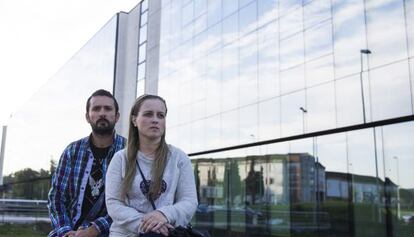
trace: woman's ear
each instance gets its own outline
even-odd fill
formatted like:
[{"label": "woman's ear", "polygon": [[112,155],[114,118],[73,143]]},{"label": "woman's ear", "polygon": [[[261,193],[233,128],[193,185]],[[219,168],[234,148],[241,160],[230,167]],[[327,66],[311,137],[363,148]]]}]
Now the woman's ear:
[{"label": "woman's ear", "polygon": [[136,116],[134,115],[131,116],[131,121],[134,126],[136,127],[137,126],[136,123]]}]

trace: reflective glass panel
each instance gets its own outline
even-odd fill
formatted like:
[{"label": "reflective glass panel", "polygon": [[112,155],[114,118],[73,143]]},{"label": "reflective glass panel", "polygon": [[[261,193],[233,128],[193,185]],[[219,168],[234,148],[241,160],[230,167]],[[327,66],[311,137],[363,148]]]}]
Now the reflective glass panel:
[{"label": "reflective glass panel", "polygon": [[335,77],[338,78],[355,73],[360,72],[360,49],[366,48],[365,33],[364,5],[362,0],[351,0],[347,1],[337,0],[333,0],[333,21],[334,41],[335,63]]},{"label": "reflective glass panel", "polygon": [[223,0],[222,2],[222,6],[223,18],[224,18],[238,10],[238,0]]},{"label": "reflective glass panel", "polygon": [[[410,71],[411,87],[412,88],[411,91],[412,101],[413,101],[412,103],[414,102],[414,60],[409,60],[410,66]],[[414,108],[414,104],[412,104],[412,109],[413,111],[412,113],[414,113]]]},{"label": "reflective glass panel", "polygon": [[208,41],[207,45],[208,47],[207,51],[210,52],[212,52],[216,50],[222,46],[222,33],[221,35],[222,29],[221,22],[213,26],[208,29]]},{"label": "reflective glass panel", "polygon": [[348,167],[352,180],[352,207],[355,236],[385,236],[385,227],[383,224],[383,213],[381,210],[382,206],[379,203],[382,195],[382,186],[381,188],[382,179],[378,175],[378,163],[377,154],[375,151],[374,129],[364,129],[366,130],[353,131],[348,133]]},{"label": "reflective glass panel", "polygon": [[300,64],[304,62],[304,36],[302,32],[299,33],[289,38],[280,41],[280,64],[281,70],[284,70]]},{"label": "reflective glass panel", "polygon": [[307,95],[306,105],[307,105],[306,109],[305,130],[307,132],[311,132],[331,129],[335,127],[335,105],[334,82],[329,83],[316,86],[307,89],[306,97]]},{"label": "reflective glass panel", "polygon": [[222,9],[221,4],[221,0],[217,0],[213,1],[207,1],[208,7],[208,11],[207,15],[208,21],[208,25],[209,27],[215,24],[221,20],[221,15]]},{"label": "reflective glass panel", "polygon": [[193,20],[194,16],[194,2],[192,1],[190,1],[187,5],[183,6],[182,13],[182,26],[184,26],[191,22]]},{"label": "reflective glass panel", "polygon": [[412,155],[414,151],[414,147],[412,143],[413,139],[414,126],[414,122],[409,122],[388,126],[384,126],[382,130],[383,148],[384,152],[385,176],[385,183],[387,192],[386,201],[389,208],[387,214],[387,224],[392,226],[392,232],[393,236],[400,236],[407,237],[413,234],[412,218],[414,217],[413,208],[411,204],[414,199],[414,195],[411,190],[414,186],[412,171],[411,167],[414,165],[414,160]]},{"label": "reflective glass panel", "polygon": [[336,92],[336,100],[337,122],[337,127],[347,126],[358,123],[363,122],[362,104],[361,89],[360,79],[359,75],[357,76],[353,76],[342,79],[335,82]]},{"label": "reflective glass panel", "polygon": [[300,7],[293,10],[287,12],[287,14],[280,17],[280,37],[281,39],[285,39],[290,36],[301,31],[303,31],[303,9]]},{"label": "reflective glass panel", "polygon": [[254,104],[249,106],[243,107],[239,109],[239,120],[240,122],[238,130],[239,130],[240,136],[239,140],[239,144],[243,144],[247,143],[256,142],[258,138],[258,127],[257,129],[258,121],[258,108],[257,104]]},{"label": "reflective glass panel", "polygon": [[239,104],[239,99],[238,101],[239,93],[239,52],[237,44],[231,44],[223,48],[222,66],[223,70],[221,87],[222,85],[221,103],[222,101],[222,111],[226,111],[232,109],[237,108]]},{"label": "reflective glass panel", "polygon": [[142,63],[146,58],[146,47],[147,43],[145,43],[139,46],[139,58],[138,63]]},{"label": "reflective glass panel", "polygon": [[306,44],[305,53],[305,60],[308,61],[332,53],[333,48],[332,35],[332,28],[331,21],[327,21],[322,24],[317,25],[306,30],[305,35],[305,46]]},{"label": "reflective glass panel", "polygon": [[[205,131],[205,144],[206,146],[204,150],[208,150],[212,149],[217,148],[220,146],[221,142],[220,136],[221,132],[220,126],[221,124],[220,115],[214,115],[216,116],[207,117],[205,120],[205,124],[207,125],[207,129]],[[205,111],[208,113],[208,110]]]},{"label": "reflective glass panel", "polygon": [[139,44],[141,44],[147,40],[147,25],[144,26],[140,28],[139,40]]},{"label": "reflective glass panel", "polygon": [[[257,40],[257,36],[256,32],[254,32],[246,36],[240,41],[239,62],[239,105],[241,106],[252,103],[257,102],[258,95],[257,86]],[[244,42],[252,42],[252,44],[246,43]]]},{"label": "reflective glass panel", "polygon": [[148,11],[147,11],[141,14],[140,22],[140,25],[141,27],[145,25],[146,23],[147,25],[148,17]]},{"label": "reflective glass panel", "polygon": [[207,15],[205,14],[195,20],[194,25],[194,35],[197,35],[205,30],[206,30],[207,26]]},{"label": "reflective glass panel", "polygon": [[279,65],[279,56],[278,31],[278,27],[277,22],[272,22],[264,27],[258,31],[258,53],[257,51],[258,59],[258,91],[259,99],[265,99],[276,96],[280,95]]},{"label": "reflective glass panel", "polygon": [[209,55],[207,59],[208,63],[207,75],[206,80],[206,98],[209,98],[206,109],[206,115],[216,114],[220,112],[220,103],[221,105],[220,99],[221,91],[220,93],[221,83],[221,65],[216,62],[221,62],[221,51],[217,51]]},{"label": "reflective glass panel", "polygon": [[315,60],[306,63],[305,65],[305,69],[306,73],[305,72],[306,86],[308,87],[333,80],[334,78],[333,56],[331,55],[327,55],[327,56],[319,58]]},{"label": "reflective glass panel", "polygon": [[331,18],[331,1],[327,0],[319,0],[315,1],[312,1],[304,6],[304,11],[305,29],[317,24],[330,18]]},{"label": "reflective glass panel", "polygon": [[372,104],[372,116],[373,120],[377,120],[412,114],[411,100],[410,95],[410,84],[408,71],[409,67],[407,61],[401,61],[403,62],[396,63],[370,71],[370,80]]},{"label": "reflective glass panel", "polygon": [[278,138],[280,137],[280,97],[268,100],[259,103],[259,119],[258,136],[259,140],[268,140]]},{"label": "reflective glass panel", "polygon": [[239,132],[239,124],[238,120],[239,116],[239,112],[238,110],[234,110],[232,111],[226,112],[221,114],[221,135],[222,145],[225,146],[233,146],[238,144],[240,130]]},{"label": "reflective glass panel", "polygon": [[196,18],[200,16],[201,15],[206,12],[207,8],[207,2],[209,1],[205,0],[194,0],[194,17]]},{"label": "reflective glass panel", "polygon": [[319,193],[318,199],[320,203],[318,211],[322,219],[318,221],[324,227],[321,232],[324,233],[331,231],[338,236],[352,236],[352,224],[350,200],[350,190],[352,186],[348,169],[347,135],[343,133],[338,134],[323,136],[317,138],[317,149],[318,165],[319,169],[317,169],[319,179],[318,180],[318,190],[323,190],[325,186],[325,192]]},{"label": "reflective glass panel", "polygon": [[370,66],[374,67],[399,60],[407,56],[406,39],[406,33],[405,29],[403,1],[399,0],[393,1],[375,1],[369,0],[366,5],[367,21],[367,28],[368,48],[373,52],[370,58]]},{"label": "reflective glass panel", "polygon": [[304,65],[300,65],[293,68],[280,72],[281,89],[281,93],[282,95],[293,92],[294,91],[300,90],[305,88],[304,67]]},{"label": "reflective glass panel", "polygon": [[137,97],[141,95],[145,94],[145,78],[142,79],[137,82],[137,89],[136,94],[137,92]]},{"label": "reflective glass panel", "polygon": [[[4,157],[3,175],[8,175],[14,172],[28,168],[38,170],[50,167],[50,160],[58,161],[64,148],[71,142],[90,134],[91,128],[85,120],[85,105],[88,98],[94,91],[101,88],[112,92],[114,85],[115,46],[117,27],[117,15],[111,19],[75,54],[44,84],[36,92],[27,102],[21,105],[13,114],[8,123],[7,138]],[[23,143],[25,148],[21,149]],[[135,89],[135,84],[131,85]]]},{"label": "reflective glass panel", "polygon": [[258,8],[258,20],[259,18],[258,25],[259,27],[269,22],[270,21],[274,21],[278,16],[278,2],[275,0],[259,0],[258,2],[257,0]]},{"label": "reflective glass panel", "polygon": [[281,96],[281,130],[282,136],[287,136],[300,134],[304,133],[305,129],[305,124],[306,114],[300,110],[301,107],[305,108],[305,94],[303,90],[298,92],[289,94]]},{"label": "reflective glass panel", "polygon": [[145,77],[146,71],[146,63],[144,62],[138,65],[138,71],[137,80],[143,79]]},{"label": "reflective glass panel", "polygon": [[243,35],[252,31],[256,29],[257,27],[257,2],[255,1],[253,2],[239,10],[239,27],[240,35]]},{"label": "reflective glass panel", "polygon": [[407,34],[408,38],[407,40],[408,44],[409,56],[414,56],[414,2],[412,1],[405,1],[405,10],[407,29]]},{"label": "reflective glass panel", "polygon": [[191,144],[191,149],[188,151],[185,152],[189,152],[187,153],[201,151],[205,149],[205,120],[195,120],[197,121],[191,123],[191,128],[190,126],[191,132],[191,139],[189,139],[189,140]]},{"label": "reflective glass panel", "polygon": [[224,19],[222,23],[222,30],[223,44],[231,43],[237,39],[238,37],[238,14],[234,14]]}]

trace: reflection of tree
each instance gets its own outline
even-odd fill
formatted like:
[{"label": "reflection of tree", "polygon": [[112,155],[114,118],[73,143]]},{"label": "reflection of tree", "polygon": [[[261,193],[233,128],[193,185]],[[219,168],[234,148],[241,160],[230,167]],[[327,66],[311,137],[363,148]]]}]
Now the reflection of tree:
[{"label": "reflection of tree", "polygon": [[12,179],[14,184],[12,186],[12,198],[35,199],[46,199],[46,195],[49,189],[49,185],[50,175],[48,171],[41,169],[40,172],[28,168],[15,172]]},{"label": "reflection of tree", "polygon": [[199,177],[200,172],[198,166],[198,162],[196,161],[194,165],[194,174],[196,186],[197,195],[197,199],[200,203],[200,175]]},{"label": "reflection of tree", "polygon": [[245,180],[246,186],[246,198],[251,198],[250,202],[251,204],[255,204],[256,198],[256,196],[262,197],[264,194],[264,187],[263,172],[263,168],[262,166],[260,171],[255,171],[254,168],[255,163],[253,159],[252,159],[250,164],[250,168],[247,176]]},{"label": "reflection of tree", "polygon": [[234,203],[236,197],[241,195],[242,184],[239,172],[239,168],[237,160],[229,160],[229,161],[225,163],[224,184],[224,197],[228,198],[228,200],[232,203]]},{"label": "reflection of tree", "polygon": [[208,170],[208,174],[207,185],[210,186],[215,186],[217,183],[216,171],[216,167],[212,167],[214,168],[212,170]]},{"label": "reflection of tree", "polygon": [[4,185],[0,186],[1,196],[4,198],[33,199],[43,200],[47,199],[47,194],[50,188],[50,181],[51,171],[54,171],[56,168],[56,163],[51,159],[50,167],[50,171],[42,169],[40,171],[36,171],[29,168],[24,169],[4,177]]}]

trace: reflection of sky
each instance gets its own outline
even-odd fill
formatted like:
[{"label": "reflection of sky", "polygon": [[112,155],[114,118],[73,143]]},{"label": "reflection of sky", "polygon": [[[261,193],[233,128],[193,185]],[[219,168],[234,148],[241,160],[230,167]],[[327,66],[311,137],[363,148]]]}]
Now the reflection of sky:
[{"label": "reflection of sky", "polygon": [[[299,134],[305,131],[315,131],[356,124],[362,122],[362,102],[359,84],[360,58],[360,49],[368,47],[373,53],[362,58],[365,72],[370,66],[371,71],[363,75],[367,120],[371,121],[410,114],[410,98],[407,69],[394,73],[396,67],[387,64],[403,58],[401,52],[405,52],[406,48],[401,48],[401,42],[406,40],[404,35],[400,34],[405,25],[402,3],[395,1],[371,1],[367,6],[367,26],[365,26],[364,4],[361,0],[341,1],[307,1],[302,7],[302,1],[250,1],[246,4],[235,1],[210,1],[205,10],[198,8],[198,17],[191,7],[182,8],[173,2],[162,9],[162,22],[170,26],[162,26],[160,49],[165,49],[160,66],[160,94],[177,106],[177,114],[186,113],[185,120],[180,120],[178,116],[172,117],[171,128],[178,125],[183,129],[190,129],[196,122],[199,130],[202,123],[205,131],[210,129],[210,123],[198,121],[213,118],[222,125],[215,128],[217,137],[201,138],[194,133],[194,137],[187,138],[194,144],[198,141],[205,143],[211,138],[218,147],[243,141],[249,141],[251,134],[244,132],[239,119],[251,116],[249,112],[255,113],[257,123],[254,134],[257,140],[275,138],[282,136]],[[261,103],[279,97],[279,104],[277,110],[262,110],[258,105],[256,111],[241,109],[256,103]],[[185,9],[185,27],[192,27],[194,38],[182,37],[182,19],[173,17]],[[238,132],[227,135],[224,125],[233,110],[239,110],[238,115],[232,117],[237,120],[232,124]],[[181,94],[185,91],[200,87],[197,92],[178,97],[171,91],[171,84],[177,84]],[[267,116],[277,116],[281,124],[273,125],[268,122],[262,123]],[[395,34],[391,41],[385,40],[390,31],[386,27],[391,24],[399,25],[392,30]],[[391,78],[384,77],[391,74],[395,79],[390,87]],[[300,107],[307,109],[307,114],[301,114]],[[394,44],[398,44],[396,50],[391,50]],[[191,147],[203,147],[200,145],[187,145]],[[206,131],[205,136],[214,134]],[[379,68],[373,68],[378,65],[386,65]]]},{"label": "reflection of sky", "polygon": [[90,129],[85,119],[85,109],[86,101],[90,94],[97,89],[102,88],[112,91],[114,56],[115,51],[114,47],[116,24],[115,16],[76,54],[31,98],[29,102],[22,106],[20,110],[14,114],[8,126],[8,133],[5,156],[4,169],[4,175],[25,168],[31,168],[35,170],[44,169],[49,169],[51,159],[58,160],[64,148],[71,142],[89,134]]}]

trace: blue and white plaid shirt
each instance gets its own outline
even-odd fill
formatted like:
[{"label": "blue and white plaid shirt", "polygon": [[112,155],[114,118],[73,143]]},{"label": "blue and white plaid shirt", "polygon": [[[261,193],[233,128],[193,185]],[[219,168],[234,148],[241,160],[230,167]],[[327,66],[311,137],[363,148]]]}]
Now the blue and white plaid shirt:
[{"label": "blue and white plaid shirt", "polygon": [[[93,154],[90,147],[90,138],[89,136],[72,143],[65,149],[60,159],[55,172],[52,177],[51,188],[48,198],[48,206],[53,230],[49,233],[49,237],[54,236],[60,237],[73,229],[73,227],[80,218],[81,214],[82,206],[88,178],[92,168],[93,160]],[[126,141],[125,137],[115,134],[113,143],[106,158],[106,162],[102,162],[104,174],[105,174],[110,161],[116,152],[124,148]],[[106,216],[97,217],[91,224],[97,228],[101,234],[108,233],[112,220],[106,212]]]}]

